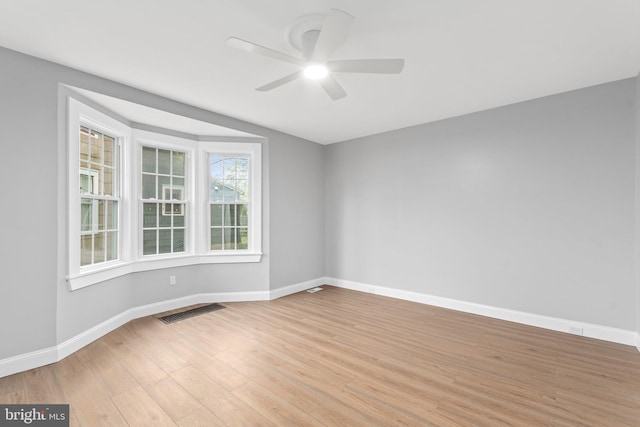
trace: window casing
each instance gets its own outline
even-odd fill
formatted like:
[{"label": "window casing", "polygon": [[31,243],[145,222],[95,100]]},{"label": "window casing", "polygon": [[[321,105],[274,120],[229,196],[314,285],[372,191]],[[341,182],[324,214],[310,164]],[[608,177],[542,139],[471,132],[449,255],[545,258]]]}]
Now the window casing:
[{"label": "window casing", "polygon": [[[67,114],[68,269],[67,280],[72,290],[77,289],[133,272],[205,263],[260,262],[261,256],[261,138],[256,138],[256,142],[223,142],[194,140],[133,128],[70,97]],[[227,165],[226,174],[213,177],[211,159],[218,159]],[[219,197],[212,195],[212,189],[216,186],[225,185],[228,192]]]},{"label": "window casing", "polygon": [[177,253],[184,253],[186,249],[188,206],[185,189],[187,182],[186,165],[187,153],[183,151],[166,149],[144,145],[141,147],[142,157],[141,173],[142,249],[142,256]]},{"label": "window casing", "polygon": [[213,263],[218,256],[222,260],[226,256],[234,262],[255,261],[260,258],[261,238],[261,222],[260,218],[261,206],[261,145],[254,143],[223,143],[201,142],[200,158],[202,163],[200,181],[207,184],[201,194],[201,200],[205,200],[206,205],[201,207],[207,214],[202,228],[208,229],[204,251],[211,257]]},{"label": "window casing", "polygon": [[68,101],[68,172],[67,176],[68,186],[68,277],[78,277],[90,274],[95,274],[118,265],[127,255],[127,249],[122,246],[121,236],[127,229],[122,220],[123,204],[123,160],[121,148],[127,141],[129,130],[127,126],[72,99]]}]

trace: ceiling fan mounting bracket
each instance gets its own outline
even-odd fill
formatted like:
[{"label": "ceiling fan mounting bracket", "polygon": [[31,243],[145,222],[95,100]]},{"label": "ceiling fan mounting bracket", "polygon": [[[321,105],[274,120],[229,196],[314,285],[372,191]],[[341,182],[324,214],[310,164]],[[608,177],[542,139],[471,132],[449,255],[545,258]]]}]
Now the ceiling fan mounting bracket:
[{"label": "ceiling fan mounting bracket", "polygon": [[304,52],[304,34],[310,31],[320,31],[326,18],[327,14],[308,14],[299,17],[290,25],[285,29],[285,35],[288,42],[294,49],[300,52]]}]

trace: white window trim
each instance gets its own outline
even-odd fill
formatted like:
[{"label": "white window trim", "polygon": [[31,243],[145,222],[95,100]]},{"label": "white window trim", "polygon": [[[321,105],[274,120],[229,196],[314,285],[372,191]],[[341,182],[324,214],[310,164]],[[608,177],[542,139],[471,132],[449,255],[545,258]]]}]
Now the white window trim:
[{"label": "white window trim", "polygon": [[[139,262],[155,261],[154,265],[161,265],[160,260],[167,259],[180,258],[195,254],[194,239],[196,235],[195,219],[196,211],[194,207],[196,180],[194,158],[197,148],[197,141],[141,130],[133,129],[133,137],[136,148],[136,200],[138,214],[136,220],[137,238],[136,253]],[[142,240],[143,242],[142,211],[143,200],[142,195],[142,150],[143,146],[182,152],[186,153],[185,166],[185,177],[186,188],[184,192],[187,214],[185,218],[186,243],[184,252],[178,253],[143,255]],[[161,202],[160,198],[152,201]]]},{"label": "white window trim", "polygon": [[[84,104],[68,96],[67,123],[67,174],[68,178],[67,197],[68,261],[67,280],[71,290],[75,290],[124,275],[136,272],[201,264],[234,263],[255,263],[261,261],[262,251],[262,173],[261,138],[256,138],[256,142],[222,142],[198,141],[132,128],[119,121]],[[118,259],[80,268],[80,232],[79,153],[79,141],[78,130],[82,124],[116,137],[120,146],[119,155],[120,174],[118,178],[119,192],[119,224]],[[187,184],[185,195],[190,205],[187,214],[187,243],[184,253],[142,256],[141,197],[141,158],[143,145],[187,152],[185,177]],[[237,154],[250,156],[250,215],[249,219],[250,235],[248,249],[235,251],[211,251],[209,244],[209,154]]]},{"label": "white window trim", "polygon": [[[200,194],[198,210],[205,213],[199,225],[199,229],[206,230],[206,233],[201,233],[202,237],[200,243],[199,252],[205,255],[210,263],[223,262],[258,262],[261,256],[262,240],[261,217],[262,208],[261,203],[262,199],[261,188],[261,166],[262,162],[261,143],[239,143],[206,142],[202,141],[200,145],[200,159],[201,167],[198,182],[204,184]],[[250,191],[248,219],[249,229],[249,238],[247,250],[225,251],[210,251],[210,182],[209,159],[210,154],[239,155],[250,157],[249,182]]]},{"label": "white window trim", "polygon": [[[68,278],[71,288],[74,289],[73,279],[102,273],[106,270],[117,268],[126,263],[129,258],[128,248],[123,243],[130,232],[130,225],[125,219],[125,213],[129,210],[127,189],[123,177],[127,177],[128,159],[125,151],[130,137],[130,128],[122,123],[72,98],[68,98],[67,158],[68,162],[68,185],[67,189],[68,211]],[[79,170],[79,131],[81,124],[116,138],[119,147],[117,160],[120,174],[117,179],[119,197],[118,240],[118,259],[88,266],[80,266],[80,244],[81,202]]]}]

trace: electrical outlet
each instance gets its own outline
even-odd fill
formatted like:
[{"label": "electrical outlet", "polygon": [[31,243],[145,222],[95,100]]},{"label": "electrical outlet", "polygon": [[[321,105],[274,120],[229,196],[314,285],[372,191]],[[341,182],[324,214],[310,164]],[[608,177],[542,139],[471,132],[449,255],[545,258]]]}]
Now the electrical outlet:
[{"label": "electrical outlet", "polygon": [[170,276],[169,279],[169,283],[171,286],[176,285],[176,276]]}]

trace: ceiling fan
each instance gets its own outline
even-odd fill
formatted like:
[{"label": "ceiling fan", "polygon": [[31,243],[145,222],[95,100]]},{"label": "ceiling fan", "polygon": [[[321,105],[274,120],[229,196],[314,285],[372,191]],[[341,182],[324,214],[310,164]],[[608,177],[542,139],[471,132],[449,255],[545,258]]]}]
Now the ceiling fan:
[{"label": "ceiling fan", "polygon": [[303,77],[318,81],[320,85],[333,100],[337,100],[347,96],[345,91],[332,74],[341,72],[352,73],[398,74],[404,69],[404,59],[364,59],[342,60],[329,60],[334,51],[343,43],[355,18],[349,14],[339,9],[331,9],[320,28],[306,30],[301,34],[300,47],[302,54],[302,59],[235,37],[231,37],[226,40],[226,45],[296,65],[299,69],[295,72],[255,89],[259,91],[268,91]]}]

